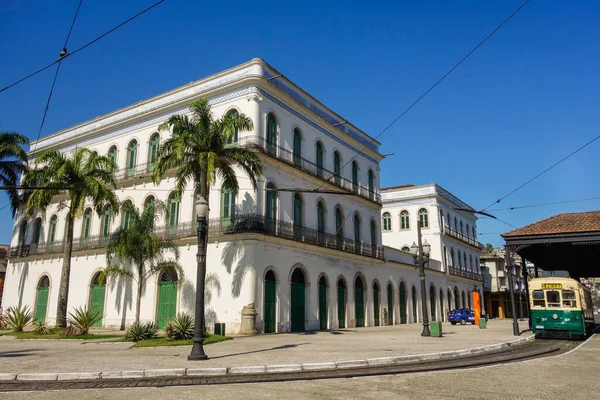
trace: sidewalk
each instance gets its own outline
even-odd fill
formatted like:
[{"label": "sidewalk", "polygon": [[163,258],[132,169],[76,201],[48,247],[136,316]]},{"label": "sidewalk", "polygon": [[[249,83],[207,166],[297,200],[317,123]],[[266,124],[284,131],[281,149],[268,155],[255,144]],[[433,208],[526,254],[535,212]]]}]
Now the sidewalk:
[{"label": "sidewalk", "polygon": [[[241,337],[205,346],[209,359],[204,361],[187,361],[191,346],[144,348],[132,348],[130,343],[104,343],[75,340],[19,340],[9,336],[0,336],[0,358],[5,360],[0,366],[0,373],[43,373],[133,371],[153,369],[232,367],[334,362],[446,352],[474,348],[513,341],[518,338],[512,335],[512,325],[510,320],[489,320],[487,329],[483,330],[476,326],[468,325],[463,326],[444,323],[444,338],[420,337],[422,325],[413,324],[349,329],[331,332],[307,332]],[[531,332],[521,334],[520,338],[530,337]],[[521,330],[527,329],[526,323],[522,323]]]}]

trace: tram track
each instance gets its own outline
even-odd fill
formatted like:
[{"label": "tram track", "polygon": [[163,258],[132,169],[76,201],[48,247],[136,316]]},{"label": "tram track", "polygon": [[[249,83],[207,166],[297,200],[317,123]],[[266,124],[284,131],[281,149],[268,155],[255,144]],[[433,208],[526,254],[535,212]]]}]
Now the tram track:
[{"label": "tram track", "polygon": [[0,392],[33,391],[71,390],[139,387],[155,387],[259,383],[325,379],[336,379],[383,375],[404,374],[442,371],[481,367],[522,361],[562,354],[573,349],[581,342],[564,340],[550,340],[544,339],[513,346],[502,350],[457,357],[414,362],[402,364],[362,367],[320,371],[302,371],[286,373],[269,373],[234,375],[207,377],[184,376],[180,377],[136,378],[59,381],[6,381],[0,382]]}]

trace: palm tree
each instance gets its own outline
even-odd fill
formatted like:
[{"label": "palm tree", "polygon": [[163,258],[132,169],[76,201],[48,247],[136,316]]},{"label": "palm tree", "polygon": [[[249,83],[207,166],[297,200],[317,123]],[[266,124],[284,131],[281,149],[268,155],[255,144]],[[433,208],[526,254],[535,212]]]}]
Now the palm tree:
[{"label": "palm tree", "polygon": [[20,174],[27,172],[27,165],[28,161],[26,153],[22,146],[29,145],[29,140],[24,135],[14,132],[2,131],[0,134],[0,181],[2,186],[8,186],[7,191],[9,198],[12,211],[12,215],[14,218],[21,204],[21,198],[16,187],[18,184]]},{"label": "palm tree", "polygon": [[[163,202],[155,201],[142,212],[130,202],[123,203],[121,210],[124,217],[128,219],[128,226],[122,227],[112,235],[106,249],[108,267],[104,271],[104,276],[116,276],[134,280],[137,286],[135,321],[139,323],[141,298],[145,286],[149,278],[155,275],[159,275],[171,269],[176,270],[181,277],[183,273],[183,269],[177,261],[179,257],[179,249],[173,242],[161,238],[154,232],[155,224],[166,211],[166,206]],[[174,252],[175,261],[167,259],[168,252]],[[115,264],[116,260],[121,264]],[[128,263],[128,267],[123,266]]]},{"label": "palm tree", "polygon": [[100,216],[105,205],[109,205],[112,210],[118,211],[118,200],[113,190],[116,186],[113,171],[114,164],[108,157],[99,155],[85,148],[76,148],[70,156],[54,150],[45,151],[37,158],[32,169],[25,176],[24,182],[26,186],[32,186],[37,187],[30,191],[26,204],[26,212],[32,217],[36,210],[44,212],[51,203],[54,197],[60,194],[66,194],[68,199],[64,206],[69,209],[66,219],[66,233],[63,262],[58,296],[57,319],[57,327],[66,327],[67,321],[67,309],[69,290],[69,283],[74,231],[73,227],[75,218],[79,217],[83,214],[86,201],[91,201],[96,213]]},{"label": "palm tree", "polygon": [[236,132],[253,130],[252,120],[243,114],[231,113],[221,118],[215,120],[212,115],[210,105],[206,99],[202,99],[190,104],[191,116],[185,115],[173,115],[158,128],[162,131],[167,130],[172,130],[172,137],[166,140],[159,150],[157,165],[154,171],[154,183],[159,183],[168,170],[176,168],[176,191],[180,195],[191,180],[197,193],[209,201],[209,190],[219,176],[223,181],[223,188],[233,191],[237,195],[239,187],[236,175],[233,166],[238,166],[246,172],[254,188],[257,188],[256,177],[262,175],[263,166],[260,157],[253,151],[227,143]]}]

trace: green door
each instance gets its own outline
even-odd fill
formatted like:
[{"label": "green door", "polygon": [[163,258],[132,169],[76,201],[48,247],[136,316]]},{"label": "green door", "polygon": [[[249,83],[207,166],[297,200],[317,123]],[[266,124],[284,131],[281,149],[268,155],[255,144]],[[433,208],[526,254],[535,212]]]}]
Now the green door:
[{"label": "green door", "polygon": [[[95,312],[99,312],[102,316],[104,312],[105,290],[105,286],[97,284],[93,284],[91,288],[91,309]],[[98,327],[102,326],[102,318],[93,326]]]},{"label": "green door", "polygon": [[406,293],[406,289],[404,283],[401,283],[400,287],[399,298],[400,296],[399,302],[400,300],[400,323],[402,324],[406,324],[407,322],[407,314]]},{"label": "green door", "polygon": [[338,319],[338,324],[339,328],[345,328],[346,316],[346,300],[345,285],[338,283],[337,291]]},{"label": "green door", "polygon": [[324,278],[322,277],[319,282],[319,316],[320,330],[326,330],[328,323],[328,319],[327,310],[328,312],[327,303],[327,286]]},{"label": "green door", "polygon": [[48,302],[49,292],[49,287],[39,287],[38,290],[36,309],[36,313],[35,317],[37,322],[45,322],[46,318],[46,314]]},{"label": "green door", "polygon": [[375,327],[380,325],[379,306],[380,299],[379,298],[379,290],[378,286],[375,285],[373,289],[374,307],[374,323]]},{"label": "green door", "polygon": [[176,313],[177,289],[178,281],[163,281],[160,283],[159,294],[158,319],[158,325],[161,330],[167,325],[169,321],[175,317]]},{"label": "green door", "polygon": [[275,277],[272,271],[270,271],[266,274],[265,278],[264,307],[264,333],[271,333],[275,332],[276,312],[276,282]]},{"label": "green door", "polygon": [[388,313],[388,325],[393,325],[394,321],[393,318],[394,314],[393,295],[393,289],[391,285],[388,285],[387,293]]},{"label": "green door", "polygon": [[364,290],[362,286],[362,281],[359,277],[355,286],[355,309],[356,327],[365,327],[365,319],[364,296]]},{"label": "green door", "polygon": [[435,289],[432,285],[430,288],[430,311],[431,321],[436,321],[436,304],[435,293]]},{"label": "green door", "polygon": [[304,324],[305,320],[305,287],[304,283],[296,282],[291,282],[291,331],[303,331],[305,328]]},{"label": "green door", "polygon": [[412,292],[412,306],[413,318],[413,322],[416,323],[418,322],[417,317],[417,295],[415,289],[413,285]]}]

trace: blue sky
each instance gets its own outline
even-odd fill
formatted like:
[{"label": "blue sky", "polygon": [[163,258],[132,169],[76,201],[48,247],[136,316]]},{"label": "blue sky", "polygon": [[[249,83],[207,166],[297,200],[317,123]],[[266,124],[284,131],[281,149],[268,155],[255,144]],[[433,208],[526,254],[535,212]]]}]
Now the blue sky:
[{"label": "blue sky", "polygon": [[[522,1],[483,2],[479,1],[301,2],[289,5],[273,1],[239,2],[166,0],[163,4],[63,63],[42,136],[223,70],[259,56],[345,118],[374,137],[518,6]],[[382,137],[381,153],[396,153],[382,162],[382,186],[437,183],[478,209],[485,207],[600,133],[600,81],[600,3],[595,1],[532,1],[501,30]],[[58,57],[78,2],[74,0],[3,0],[0,5],[0,51],[4,56],[0,68],[0,87],[7,85]],[[599,140],[492,209],[600,196]],[[19,131],[36,140],[54,68],[0,94],[0,129]],[[74,50],[155,1],[84,1],[68,47]],[[599,209],[599,200],[494,213],[501,219],[519,227],[558,213]],[[481,243],[503,244],[499,234],[513,228],[485,217],[478,222]],[[10,242],[12,220],[7,207],[0,211],[0,219],[7,227],[0,232],[0,243]],[[4,194],[0,194],[0,207],[8,202]]]}]

